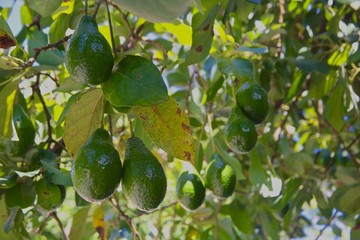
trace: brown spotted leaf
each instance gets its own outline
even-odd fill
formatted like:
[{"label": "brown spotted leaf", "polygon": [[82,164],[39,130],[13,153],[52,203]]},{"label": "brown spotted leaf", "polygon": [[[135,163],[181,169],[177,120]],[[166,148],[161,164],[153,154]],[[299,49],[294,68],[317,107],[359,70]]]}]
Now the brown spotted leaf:
[{"label": "brown spotted leaf", "polygon": [[217,6],[213,7],[206,17],[200,13],[195,14],[192,21],[192,31],[193,29],[192,38],[192,45],[191,49],[187,53],[185,59],[185,64],[190,65],[199,62],[203,60],[208,56],[212,43],[214,33],[213,32],[213,27],[215,19],[220,9],[220,5],[215,5]]},{"label": "brown spotted leaf", "polygon": [[146,132],[153,142],[165,151],[179,159],[191,162],[194,166],[194,141],[192,136],[188,117],[173,98],[169,98],[167,102],[149,107],[140,107],[133,109],[141,121]]},{"label": "brown spotted leaf", "polygon": [[2,48],[6,49],[10,47],[14,46],[18,43],[17,42],[8,25],[2,15],[0,15],[0,48]]},{"label": "brown spotted leaf", "polygon": [[70,110],[65,119],[64,134],[64,141],[67,149],[71,156],[74,156],[80,147],[84,144],[95,129],[101,127],[102,123],[104,108],[104,98],[101,89],[95,89],[87,92],[78,97],[72,105]]}]

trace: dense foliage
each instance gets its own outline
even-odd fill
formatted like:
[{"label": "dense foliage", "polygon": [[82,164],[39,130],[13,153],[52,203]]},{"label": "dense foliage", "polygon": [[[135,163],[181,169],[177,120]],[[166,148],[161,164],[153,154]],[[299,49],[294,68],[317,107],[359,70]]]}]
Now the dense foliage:
[{"label": "dense foliage", "polygon": [[[360,119],[359,115],[360,77],[360,1],[352,0],[183,0],[87,0],[7,0],[0,2],[0,221],[0,239],[132,239],[287,239],[291,238],[328,239],[338,236],[343,239],[360,239]],[[149,212],[139,210],[125,196],[120,186],[110,199],[101,203],[88,203],[75,192],[70,175],[73,159],[96,128],[107,129],[123,163],[125,156],[125,142],[131,135],[138,137],[161,163],[167,179],[166,196],[158,208]],[[114,68],[110,80],[99,86],[81,84],[69,73],[65,64],[66,46],[83,14],[94,16],[100,32],[110,45],[114,56]],[[184,170],[196,172],[196,176],[205,179],[205,171],[215,155],[235,170],[236,190],[229,198],[220,198],[207,188],[204,203],[193,212],[184,207],[184,192],[178,191],[182,203],[177,198],[177,179]],[[264,90],[269,100],[268,112],[264,120],[267,104],[256,104],[261,116],[249,139],[257,144],[240,153],[228,142],[230,114],[248,104],[237,90],[245,84],[256,82]],[[81,62],[91,59],[92,67],[102,72],[104,61],[86,56]],[[255,124],[246,118],[249,128]],[[129,89],[118,95],[119,89]],[[72,53],[71,58],[76,59],[77,53]],[[242,122],[236,118],[236,127]]]}]

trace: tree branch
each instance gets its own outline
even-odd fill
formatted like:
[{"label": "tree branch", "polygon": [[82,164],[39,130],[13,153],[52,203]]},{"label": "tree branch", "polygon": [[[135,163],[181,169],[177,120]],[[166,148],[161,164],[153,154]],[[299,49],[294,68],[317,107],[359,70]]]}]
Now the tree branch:
[{"label": "tree branch", "polygon": [[33,86],[33,91],[37,94],[42,105],[44,110],[47,122],[47,127],[48,137],[47,142],[48,144],[47,149],[50,149],[50,146],[53,141],[52,136],[52,132],[51,121],[52,117],[47,107],[43,97],[41,93],[40,86],[40,74],[38,73],[36,78],[36,82]]},{"label": "tree branch", "polygon": [[56,42],[39,48],[35,48],[33,49],[34,53],[34,56],[27,61],[23,66],[24,68],[31,67],[37,59],[42,51],[45,51],[49,49],[56,48],[60,45],[66,42],[71,36],[72,35],[68,35]]},{"label": "tree branch", "polygon": [[315,240],[319,240],[325,230],[329,227],[331,223],[335,218],[338,212],[338,210],[336,210],[329,220],[320,231],[318,235],[315,239]]},{"label": "tree branch", "polygon": [[134,239],[136,239],[136,238],[141,240],[142,239],[140,235],[137,231],[135,227],[132,222],[132,219],[122,211],[119,205],[118,200],[116,197],[113,197],[109,199],[109,200],[113,207],[118,211],[120,216],[124,218],[124,219],[127,223],[131,229],[131,230],[134,235]]}]

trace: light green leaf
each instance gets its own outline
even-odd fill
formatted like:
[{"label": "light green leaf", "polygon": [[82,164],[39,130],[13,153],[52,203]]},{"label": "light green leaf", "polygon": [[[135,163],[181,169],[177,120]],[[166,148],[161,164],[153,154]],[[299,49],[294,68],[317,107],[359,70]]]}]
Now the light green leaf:
[{"label": "light green leaf", "polygon": [[328,100],[325,106],[325,109],[324,113],[325,117],[330,124],[338,131],[339,131],[344,127],[345,123],[343,120],[343,116],[345,115],[346,111],[346,109],[344,105],[344,91],[343,87],[340,86],[342,85],[338,85]]},{"label": "light green leaf", "polygon": [[65,119],[64,134],[64,141],[67,149],[72,156],[74,156],[80,147],[84,144],[95,129],[101,127],[102,123],[104,108],[105,104],[103,95],[100,89],[95,89],[87,92],[83,94],[76,99]]},{"label": "light green leaf", "polygon": [[2,48],[6,49],[17,44],[17,42],[12,32],[3,16],[0,13],[0,48]]},{"label": "light green leaf", "polygon": [[87,218],[90,207],[91,206],[86,206],[88,207],[83,207],[78,210],[73,216],[73,219],[71,228],[70,232],[69,237],[70,240],[74,240],[83,239],[85,234],[86,227],[86,223],[85,219]]},{"label": "light green leaf", "polygon": [[149,106],[162,103],[168,100],[168,94],[166,86],[159,70],[152,62],[142,57],[128,55],[121,60],[117,69],[103,85],[102,89],[105,97],[112,105],[121,107],[124,106],[128,107]]},{"label": "light green leaf", "polygon": [[224,77],[220,76],[219,78],[215,80],[210,83],[210,86],[204,95],[203,101],[201,102],[208,102],[213,101],[216,96],[217,93],[220,88],[222,87],[225,80]]},{"label": "light green leaf", "polygon": [[229,75],[237,77],[245,80],[253,77],[253,66],[252,62],[246,59],[238,58],[231,59],[225,58],[221,58],[217,60],[220,72],[226,75]]},{"label": "light green leaf", "polygon": [[13,106],[18,87],[19,81],[17,80],[6,85],[1,89],[0,94],[0,135],[9,138],[13,137],[12,136],[12,118]]},{"label": "light green leaf", "polygon": [[173,98],[169,98],[168,102],[150,107],[143,107],[133,108],[139,118],[146,132],[153,142],[163,149],[165,151],[179,159],[189,161],[195,166],[194,157],[195,151],[194,146],[194,142],[190,128],[190,125],[188,117]]},{"label": "light green leaf", "polygon": [[347,45],[345,48],[341,49],[341,48],[333,53],[328,60],[328,64],[332,66],[340,66],[346,63],[348,59],[348,54],[350,49],[351,49],[350,45]]},{"label": "light green leaf", "polygon": [[184,0],[180,1],[176,0],[139,0],[135,1],[131,0],[114,0],[113,2],[121,8],[126,10],[148,20],[152,22],[170,22],[174,20],[178,17],[182,15],[192,3],[194,0]]},{"label": "light green leaf", "polygon": [[187,53],[185,59],[185,64],[190,65],[199,62],[203,60],[208,56],[212,43],[214,33],[213,28],[215,19],[221,8],[221,5],[217,5],[206,15],[206,19],[201,13],[198,13],[193,16],[192,25],[193,32],[192,35],[192,45],[191,49]]},{"label": "light green leaf", "polygon": [[63,13],[51,24],[49,32],[49,37],[50,43],[53,43],[63,38],[70,24],[70,23],[72,16],[72,15],[67,14]]},{"label": "light green leaf", "polygon": [[29,0],[29,7],[40,14],[42,17],[46,17],[49,16],[61,5],[62,1],[63,0]]}]

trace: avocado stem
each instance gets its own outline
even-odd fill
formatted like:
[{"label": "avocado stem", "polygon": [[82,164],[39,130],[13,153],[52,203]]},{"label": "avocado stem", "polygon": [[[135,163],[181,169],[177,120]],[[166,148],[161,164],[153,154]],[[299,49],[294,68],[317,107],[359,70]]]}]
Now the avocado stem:
[{"label": "avocado stem", "polygon": [[132,122],[128,114],[127,115],[127,116],[129,124],[131,136],[132,137],[136,136],[135,135],[133,129]]},{"label": "avocado stem", "polygon": [[109,26],[110,33],[111,39],[112,49],[114,57],[116,54],[116,49],[114,37],[112,24],[109,8],[108,2],[105,0],[106,7],[107,11]]}]

